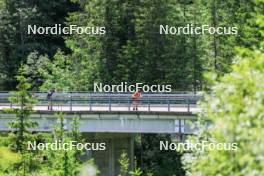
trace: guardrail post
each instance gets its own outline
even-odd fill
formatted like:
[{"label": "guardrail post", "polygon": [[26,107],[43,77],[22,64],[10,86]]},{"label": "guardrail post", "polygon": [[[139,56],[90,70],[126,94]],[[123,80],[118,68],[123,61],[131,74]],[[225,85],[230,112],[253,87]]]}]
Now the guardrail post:
[{"label": "guardrail post", "polygon": [[179,136],[181,142],[182,140],[182,128],[181,119],[179,119]]},{"label": "guardrail post", "polygon": [[189,98],[187,98],[187,112],[190,112],[190,105]]},{"label": "guardrail post", "polygon": [[148,111],[150,111],[150,103],[149,94],[148,97]]},{"label": "guardrail post", "polygon": [[[50,107],[51,109],[49,110],[53,111],[53,98],[51,96],[50,101]],[[59,108],[59,107],[58,106],[58,108]]]},{"label": "guardrail post", "polygon": [[165,98],[167,98],[168,108],[169,113],[170,111],[170,101],[168,97]]},{"label": "guardrail post", "polygon": [[128,111],[130,111],[131,107],[130,97],[128,97]]},{"label": "guardrail post", "polygon": [[92,101],[91,103],[92,99],[90,94],[89,99],[89,108],[90,112],[92,109]]},{"label": "guardrail post", "polygon": [[111,95],[109,95],[109,111],[111,111]]},{"label": "guardrail post", "polygon": [[70,111],[72,111],[72,95],[70,91]]}]

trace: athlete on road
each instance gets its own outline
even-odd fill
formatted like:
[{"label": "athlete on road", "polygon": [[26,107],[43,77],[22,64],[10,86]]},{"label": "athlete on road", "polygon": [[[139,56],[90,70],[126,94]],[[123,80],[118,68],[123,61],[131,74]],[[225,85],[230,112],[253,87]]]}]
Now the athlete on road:
[{"label": "athlete on road", "polygon": [[132,99],[133,111],[136,110],[137,112],[138,108],[139,103],[140,104],[141,90],[136,91],[134,94],[133,92]]}]

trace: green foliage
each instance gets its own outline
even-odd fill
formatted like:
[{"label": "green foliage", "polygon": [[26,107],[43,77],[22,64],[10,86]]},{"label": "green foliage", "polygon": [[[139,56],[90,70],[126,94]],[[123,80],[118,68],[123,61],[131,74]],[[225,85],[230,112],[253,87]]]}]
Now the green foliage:
[{"label": "green foliage", "polygon": [[[24,144],[28,137],[30,138],[30,133],[29,135],[28,129],[32,127],[36,127],[36,123],[30,121],[29,118],[30,115],[33,111],[33,106],[36,101],[33,99],[33,95],[28,91],[31,87],[31,84],[27,82],[27,79],[23,76],[18,74],[17,79],[19,83],[17,87],[18,91],[12,92],[12,97],[11,95],[10,100],[15,107],[5,110],[9,113],[15,113],[17,118],[16,120],[10,123],[10,127],[14,129],[14,130],[18,130],[18,134],[14,136],[15,143],[15,147],[17,151],[22,152],[25,150],[24,146],[26,145]],[[21,68],[20,72],[23,72]]]},{"label": "green foliage", "polygon": [[[230,65],[233,61],[235,46],[259,46],[258,40],[260,36],[253,24],[247,21],[253,18],[252,14],[257,8],[254,2],[249,1],[244,4],[233,0],[226,2],[215,0],[206,1],[202,0],[194,1],[187,3],[176,2],[171,0],[167,1],[103,1],[99,2],[95,0],[91,1],[79,1],[82,10],[77,12],[71,13],[67,19],[67,25],[74,24],[93,26],[106,26],[106,34],[101,36],[77,35],[67,36],[65,42],[72,52],[70,57],[74,60],[71,65],[72,71],[78,79],[74,79],[79,90],[91,90],[93,82],[99,82],[115,84],[121,81],[125,81],[132,84],[136,82],[142,82],[148,84],[172,84],[174,90],[201,90],[205,84],[202,75],[204,71],[210,70],[215,72],[220,75],[230,71]],[[237,26],[239,30],[239,35],[159,35],[159,29],[160,25],[167,25],[172,26],[185,26],[188,24],[193,24],[199,26],[206,24],[216,27],[223,26]]]},{"label": "green foliage", "polygon": [[[209,20],[207,23],[214,27],[225,26],[233,27],[237,27],[238,31],[238,35],[210,35],[206,37],[208,42],[204,48],[207,53],[205,56],[206,61],[202,68],[206,71],[208,70],[214,72],[219,76],[221,76],[231,71],[231,66],[234,60],[236,53],[235,46],[244,47],[253,49],[255,47],[259,48],[261,41],[260,31],[255,22],[255,13],[259,11],[263,10],[260,4],[256,4],[256,1],[240,1],[232,0],[226,1],[216,0],[204,1],[206,0],[201,0],[202,5],[203,9],[202,14],[208,14]],[[207,18],[203,16],[202,19]]]},{"label": "green foliage", "polygon": [[7,1],[3,1],[0,11],[0,30],[1,34],[0,41],[0,60],[2,64],[0,65],[1,71],[1,84],[2,82],[1,88],[3,89],[7,88],[7,89],[11,88],[14,89],[17,82],[16,81],[15,76],[22,60],[24,60],[24,57],[27,51],[32,45],[25,42],[25,30],[24,30],[26,23],[32,22],[32,17],[37,16],[37,12],[36,12],[34,7],[26,5],[25,1],[16,2],[11,0]]},{"label": "green foliage", "polygon": [[[205,111],[203,115],[211,120],[214,125],[215,130],[203,131],[195,140],[205,139],[239,143],[240,150],[236,152],[212,151],[205,153],[198,153],[190,171],[196,174],[201,173],[205,175],[227,175],[231,173],[245,175],[263,175],[262,166],[263,140],[259,137],[263,132],[263,123],[257,116],[263,116],[263,61],[263,53],[238,50],[243,58],[235,58],[236,46],[263,51],[264,45],[263,0],[245,1],[230,0],[226,1],[216,0],[175,1],[171,0],[117,0],[113,1],[105,0],[84,0],[30,1],[0,0],[0,90],[13,89],[17,85],[18,91],[14,92],[11,100],[14,108],[7,111],[16,114],[17,118],[10,125],[13,130],[9,135],[7,141],[2,140],[0,145],[9,146],[9,150],[3,149],[2,156],[6,158],[7,163],[0,161],[0,165],[8,174],[19,175],[47,173],[51,175],[76,175],[82,165],[82,174],[87,175],[86,171],[92,169],[92,175],[98,175],[97,169],[92,163],[82,164],[77,158],[83,153],[77,151],[41,152],[25,152],[25,141],[37,138],[51,142],[55,138],[66,141],[73,140],[82,142],[82,138],[78,130],[79,123],[77,118],[73,118],[71,132],[64,129],[64,115],[60,114],[58,120],[59,124],[55,130],[56,137],[49,134],[32,134],[28,129],[37,125],[28,118],[33,111],[32,107],[35,102],[29,90],[37,90],[46,91],[53,88],[59,91],[83,91],[92,90],[94,82],[114,84],[124,81],[129,83],[142,82],[146,84],[172,84],[174,90],[200,90],[215,83],[215,78],[221,82],[213,88],[213,97],[208,97],[203,105]],[[156,148],[158,140],[169,140],[168,136],[156,135],[143,136],[141,146],[143,150],[141,168],[129,173],[133,175],[148,174],[149,170],[155,175],[185,175],[180,160],[181,154],[168,152],[161,152]],[[39,26],[52,26],[56,23],[68,26],[72,24],[83,26],[106,26],[106,35],[69,35],[65,36],[51,35],[26,35],[27,24],[35,24]],[[207,24],[215,27],[222,26],[238,26],[238,35],[159,35],[159,27],[160,25],[183,26],[190,24],[197,26]],[[120,159],[121,167],[121,175],[126,175],[129,163],[124,154]],[[212,82],[206,82],[202,76],[205,71],[212,71]],[[221,78],[219,77],[232,70],[231,64],[242,60],[241,65],[233,66],[235,71]],[[7,167],[13,167],[18,171],[8,170]],[[14,162],[10,162],[9,158],[14,157]],[[47,157],[47,161],[40,159]]]},{"label": "green foliage", "polygon": [[117,176],[126,176],[128,171],[129,163],[129,159],[126,152],[123,151],[121,155],[119,161],[118,159],[120,166],[120,174]]},{"label": "green foliage", "polygon": [[149,173],[153,173],[153,175],[162,175],[166,176],[166,175],[170,176],[174,174],[177,175],[185,175],[185,170],[183,169],[183,165],[181,161],[181,154],[177,152],[167,151],[161,151],[159,147],[160,145],[160,141],[166,141],[170,142],[171,140],[171,136],[167,134],[141,134],[141,136],[136,138],[135,152],[137,164],[135,164],[139,167],[140,167],[144,174],[145,175]]},{"label": "green foliage", "polygon": [[[193,19],[197,14],[188,11],[184,17],[181,12],[187,7],[179,7],[179,4],[172,1],[112,1],[103,1],[99,2],[94,0],[92,1],[80,2],[83,11],[71,13],[67,20],[69,24],[77,24],[95,26],[106,26],[106,34],[101,36],[77,35],[73,35],[66,38],[66,44],[72,51],[71,57],[73,60],[72,66],[74,74],[79,78],[74,80],[79,90],[91,90],[93,82],[99,82],[115,84],[121,81],[125,81],[132,84],[136,82],[143,82],[147,84],[172,84],[174,89],[185,89],[189,90],[201,88],[202,80],[201,74],[204,61],[202,47],[206,41],[205,39],[195,39],[191,36],[165,36],[159,34],[159,24],[169,24],[178,26],[187,24],[193,22]],[[202,6],[200,1],[188,8],[192,11]],[[192,50],[194,44],[197,50]],[[198,18],[194,20],[198,23]],[[207,22],[205,20],[199,22]]]},{"label": "green foliage", "polygon": [[50,61],[48,57],[46,56],[39,55],[37,51],[30,53],[27,58],[26,63],[21,66],[23,73],[22,73],[25,78],[26,78],[28,82],[32,84],[32,88],[30,88],[34,91],[39,90],[39,88],[43,83],[44,77],[40,74],[44,71],[42,70],[48,70],[48,68]]},{"label": "green foliage", "polygon": [[130,171],[129,174],[132,176],[141,176],[143,172],[142,171],[140,168],[136,168],[134,171]]},{"label": "green foliage", "polygon": [[65,49],[63,40],[63,36],[55,35],[27,35],[27,25],[48,26],[54,26],[54,24],[63,24],[68,12],[78,9],[78,6],[70,1],[60,0],[53,2],[49,2],[48,0],[38,1],[31,1],[23,0],[19,1],[13,0],[1,0],[0,3],[0,59],[1,62],[0,67],[0,90],[7,90],[14,89],[17,83],[15,77],[20,66],[26,59],[29,53],[36,51],[41,54],[47,54],[50,58],[55,54],[58,48]]},{"label": "green foliage", "polygon": [[[13,108],[5,110],[9,113],[13,113],[16,114],[16,119],[9,124],[13,132],[10,133],[9,136],[11,143],[10,145],[11,149],[21,155],[21,159],[13,173],[23,176],[27,175],[38,168],[38,160],[34,152],[27,151],[27,142],[32,140],[35,136],[29,130],[29,128],[33,128],[37,126],[37,123],[30,121],[29,118],[30,115],[33,111],[33,106],[35,102],[32,94],[28,91],[31,87],[31,85],[25,77],[20,73],[23,73],[23,67],[19,71],[20,74],[16,77],[19,83],[17,86],[17,91],[13,92],[10,100],[13,104]],[[12,172],[13,171],[8,171],[7,173]]]},{"label": "green foliage", "polygon": [[[60,176],[77,176],[80,171],[81,165],[82,167],[81,162],[78,158],[79,151],[75,148],[74,148],[70,150],[63,150],[65,149],[58,150],[52,151],[54,150],[49,150],[45,151],[45,155],[46,155],[48,159],[47,163],[49,167],[44,172],[50,174],[48,175]],[[69,131],[68,127],[66,125],[66,120],[63,113],[59,113],[57,114],[58,118],[57,123],[54,128],[55,132],[54,137],[49,139],[50,140],[46,142],[50,142],[52,143],[56,142],[65,143],[69,143],[72,141],[81,142],[80,139],[80,134],[78,130],[78,121],[76,118],[73,122],[72,131]]]},{"label": "green foliage", "polygon": [[126,176],[129,172],[129,175],[134,176],[140,176],[144,173],[143,172],[140,168],[137,168],[133,169],[135,170],[129,171],[129,159],[127,153],[123,151],[121,155],[119,161],[118,159],[120,166],[120,172],[118,176]]},{"label": "green foliage", "polygon": [[53,88],[58,91],[74,91],[76,86],[74,76],[71,67],[71,61],[68,56],[66,56],[60,51],[58,51],[54,57],[54,60],[45,63],[45,67],[39,68],[38,71],[41,76],[43,79],[43,83],[40,88],[41,91],[47,91]]},{"label": "green foliage", "polygon": [[71,66],[72,62],[61,50],[58,50],[52,61],[46,56],[39,55],[38,52],[34,52],[30,53],[27,59],[26,63],[21,66],[21,70],[23,70],[22,74],[27,80],[29,82],[33,85],[31,89],[34,91],[38,90],[45,91],[45,92],[51,89],[52,88],[54,88],[59,91],[71,91],[75,89],[75,78],[73,73],[72,75],[72,70]]},{"label": "green foliage", "polygon": [[10,151],[10,149],[6,147],[0,147],[0,159],[1,157],[0,164],[0,174],[7,173],[9,172],[7,171],[13,170],[15,169],[15,165],[21,162],[21,155],[20,155],[17,153]]},{"label": "green foliage", "polygon": [[80,176],[96,176],[100,174],[100,172],[97,167],[94,163],[94,161],[92,160],[87,161],[89,162],[84,163],[82,167],[80,172]]},{"label": "green foliage", "polygon": [[[0,38],[0,58],[4,64],[0,76],[0,82],[10,88],[14,83],[13,78],[19,65],[31,51],[36,51],[41,54],[47,54],[51,59],[60,45],[65,54],[59,50],[52,61],[48,62],[48,69],[43,68],[40,75],[31,69],[28,74],[32,76],[33,86],[38,88],[43,83],[40,89],[45,91],[54,86],[63,91],[86,90],[92,90],[93,82],[99,82],[115,84],[124,81],[129,83],[142,82],[146,84],[171,84],[174,90],[201,90],[206,84],[202,75],[206,71],[213,71],[220,75],[229,72],[235,53],[235,46],[255,47],[260,48],[262,35],[255,23],[261,23],[261,16],[257,22],[253,22],[256,13],[261,12],[262,8],[252,1],[239,2],[235,0],[224,1],[214,0],[207,1],[203,0],[191,1],[187,3],[180,1],[120,1],[102,1],[92,0],[90,1],[66,1],[63,6],[59,6],[60,1],[47,4],[43,1],[37,4],[33,3],[29,5],[27,1],[15,4],[2,2],[0,13],[4,17],[0,25],[0,31],[7,34]],[[106,35],[77,35],[65,36],[65,48],[62,41],[62,37],[50,36],[35,36],[25,35],[25,26],[32,23],[51,27],[56,22],[62,24],[64,20],[65,25],[94,26],[106,26]],[[159,35],[159,25],[167,25],[172,26],[185,26],[190,23],[199,26],[206,24],[216,27],[225,26],[238,28],[238,35]],[[26,65],[31,65],[41,61],[42,56],[30,54]],[[65,21],[66,12],[71,12]],[[17,34],[11,37],[12,30]],[[44,13],[50,10],[55,13]],[[16,43],[13,49],[11,43]],[[4,10],[5,4],[8,8]],[[20,8],[21,12],[17,13]]]},{"label": "green foliage", "polygon": [[[258,29],[257,32],[261,37],[260,38],[264,39],[264,19],[263,8],[262,8],[264,4],[264,1],[262,0],[256,0],[255,2],[256,6],[255,7],[255,11],[252,16],[253,16],[253,20],[252,18],[253,24],[255,24],[259,27],[256,28]],[[258,40],[259,45],[257,46],[260,46],[256,48],[262,49],[261,50],[263,53],[264,44],[264,40]]]},{"label": "green foliage", "polygon": [[235,64],[231,73],[222,77],[219,82],[215,82],[215,86],[213,86],[211,95],[207,95],[204,102],[201,105],[203,110],[202,117],[210,119],[212,123],[208,131],[207,135],[204,134],[199,137],[207,137],[211,142],[232,143],[237,143],[238,147],[237,151],[231,151],[223,150],[219,151],[215,150],[210,150],[203,153],[196,153],[193,161],[189,168],[192,174],[197,175],[232,175],[236,176],[249,175],[264,175],[263,164],[264,142],[263,138],[264,132],[264,124],[263,120],[264,104],[264,54],[258,51],[256,51],[249,54],[249,57],[244,57],[239,64]]}]

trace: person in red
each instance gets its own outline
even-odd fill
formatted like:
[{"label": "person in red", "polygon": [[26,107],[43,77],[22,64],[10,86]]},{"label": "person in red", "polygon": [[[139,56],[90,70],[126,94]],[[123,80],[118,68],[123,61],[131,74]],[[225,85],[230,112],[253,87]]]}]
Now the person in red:
[{"label": "person in red", "polygon": [[134,110],[138,110],[138,105],[140,104],[141,90],[136,91],[135,93],[133,93],[132,97],[133,103],[132,101],[133,109]]}]

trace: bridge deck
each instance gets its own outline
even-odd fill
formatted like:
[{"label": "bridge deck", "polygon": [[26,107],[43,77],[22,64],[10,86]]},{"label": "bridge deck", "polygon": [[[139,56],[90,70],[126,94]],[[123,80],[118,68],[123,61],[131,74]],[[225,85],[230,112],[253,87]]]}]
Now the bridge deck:
[{"label": "bridge deck", "polygon": [[[72,94],[68,95],[62,94],[58,94],[54,96],[52,102],[47,101],[44,94],[37,94],[38,103],[32,108],[36,111],[29,118],[39,123],[38,129],[33,129],[31,130],[44,131],[52,131],[55,124],[57,124],[57,119],[56,112],[65,112],[66,125],[69,130],[72,119],[77,115],[80,119],[80,132],[101,132],[134,133],[178,133],[193,134],[197,127],[190,124],[196,121],[196,113],[201,110],[195,104],[201,97],[193,95],[179,95],[175,94],[161,95],[153,95],[149,94],[142,97],[140,99],[137,111],[133,111],[134,102],[133,101],[130,94],[115,94],[105,95],[85,94]],[[0,94],[0,130],[5,131],[9,131],[10,129],[8,125],[16,116],[15,114],[5,113],[4,110],[10,108],[19,108],[19,106],[14,105],[8,101],[9,94],[2,95]],[[53,111],[48,110],[48,106],[51,102],[53,106]]]},{"label": "bridge deck", "polygon": [[[117,105],[112,104],[111,108],[107,105],[94,105],[90,107],[89,106],[81,105],[68,106],[66,105],[54,105],[53,107],[53,111],[61,111],[65,112],[70,111],[116,111],[131,112],[129,111],[138,112],[147,112],[151,111],[156,112],[189,112],[196,113],[200,111],[200,109],[194,105],[191,106],[185,105],[170,106],[168,111],[168,106],[166,105],[160,106],[162,105],[157,105],[147,106],[145,105],[139,106],[137,111],[133,111],[133,107],[128,107],[125,105],[121,105],[115,104]],[[48,110],[48,106],[46,105],[37,105],[32,108],[36,111],[46,111]],[[0,105],[0,110],[3,110],[13,108],[19,108],[19,106],[15,106],[5,105]]]},{"label": "bridge deck", "polygon": [[[47,100],[45,93],[35,93],[34,95],[37,100],[37,103],[34,108],[36,110],[47,110],[49,104],[52,104],[53,110],[56,111],[133,111],[133,108],[137,103],[138,107],[138,111],[156,111],[161,112],[161,111],[184,112],[199,112],[199,110],[196,106],[197,101],[201,100],[201,96],[194,94],[144,94],[140,99],[136,101],[132,99],[131,94],[125,93],[127,94],[111,93],[107,94],[89,93],[55,93],[51,100]],[[9,101],[10,94],[8,93],[0,93],[0,109],[11,108],[18,108],[14,105]]]}]

